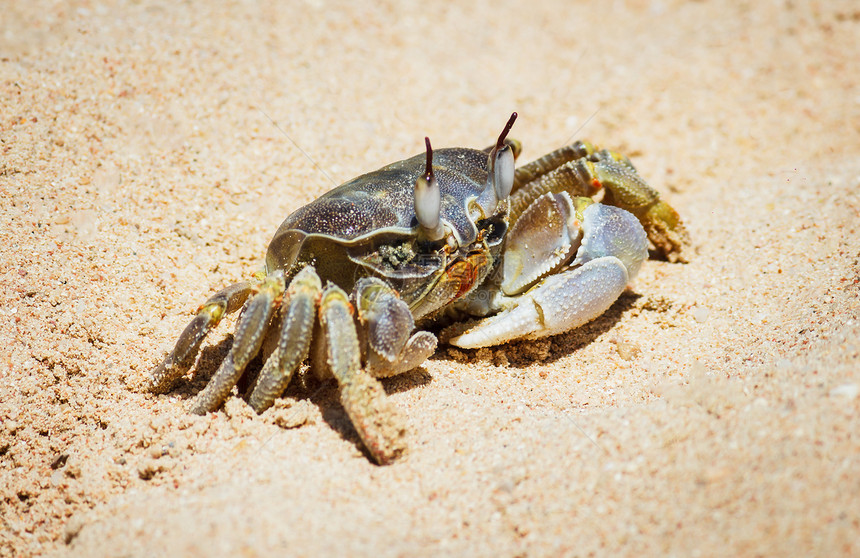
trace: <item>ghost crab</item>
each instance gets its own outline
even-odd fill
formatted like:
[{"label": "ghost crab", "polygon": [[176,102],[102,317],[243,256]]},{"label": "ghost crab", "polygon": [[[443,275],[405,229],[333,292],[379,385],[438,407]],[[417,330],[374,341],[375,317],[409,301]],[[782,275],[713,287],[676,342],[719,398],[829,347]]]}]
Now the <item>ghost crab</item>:
[{"label": "ghost crab", "polygon": [[[648,239],[671,261],[682,261],[687,235],[679,217],[639,175],[626,157],[578,141],[515,170],[520,143],[506,138],[517,116],[514,112],[494,146],[483,150],[456,148],[433,150],[425,137],[426,152],[353,179],[294,212],[281,225],[267,249],[265,277],[228,286],[206,301],[180,336],[173,350],[150,375],[148,388],[162,394],[193,365],[203,338],[228,313],[242,309],[229,353],[190,410],[201,415],[219,408],[261,347],[266,358],[247,395],[249,405],[260,414],[283,392],[297,368],[307,357],[316,376],[337,379],[342,404],[371,457],[380,464],[390,463],[405,451],[406,420],[389,401],[377,378],[399,374],[418,366],[436,350],[437,336],[420,328],[467,318],[478,321],[466,328],[456,324],[442,333],[450,344],[466,348],[484,347],[519,338],[539,338],[567,331],[600,316],[616,300],[648,255]],[[602,189],[602,204],[590,199]]]}]

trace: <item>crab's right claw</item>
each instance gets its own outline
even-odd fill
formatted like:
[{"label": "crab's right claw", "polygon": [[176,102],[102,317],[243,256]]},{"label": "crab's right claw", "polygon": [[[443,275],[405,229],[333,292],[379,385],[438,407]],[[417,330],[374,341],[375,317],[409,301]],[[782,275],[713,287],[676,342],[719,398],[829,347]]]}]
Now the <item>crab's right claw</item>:
[{"label": "crab's right claw", "polygon": [[474,327],[448,340],[451,345],[463,348],[477,348],[497,345],[515,339],[536,339],[566,332],[582,325],[602,315],[615,301],[627,285],[628,279],[627,270],[621,261],[613,256],[590,261],[581,267],[550,276],[516,300],[515,304],[502,312],[480,322]]}]

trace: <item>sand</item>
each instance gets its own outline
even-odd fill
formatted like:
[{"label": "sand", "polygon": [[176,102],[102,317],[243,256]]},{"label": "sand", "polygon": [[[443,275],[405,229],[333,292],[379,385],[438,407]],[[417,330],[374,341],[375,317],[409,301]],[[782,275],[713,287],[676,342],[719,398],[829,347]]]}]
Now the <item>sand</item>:
[{"label": "sand", "polygon": [[[633,555],[831,556],[860,554],[860,234],[860,12],[855,2],[554,2],[398,3],[305,1],[288,3],[44,2],[8,3],[0,22],[0,496],[0,556],[428,555],[540,556]],[[231,320],[207,341],[198,375],[164,396],[141,393],[139,384],[170,348],[197,305],[218,288],[256,273],[271,235],[285,216],[339,182],[422,151],[425,134],[438,146],[489,146],[512,110],[521,114],[512,134],[523,142],[525,162],[579,137],[624,152],[682,214],[693,238],[690,264],[647,261],[631,289],[602,317],[577,331],[544,340],[475,351],[441,349],[421,369],[384,383],[391,399],[408,416],[410,453],[390,467],[369,462],[331,387],[288,393],[276,412],[259,418],[237,397],[208,417],[189,416],[185,410],[229,345]]]}]

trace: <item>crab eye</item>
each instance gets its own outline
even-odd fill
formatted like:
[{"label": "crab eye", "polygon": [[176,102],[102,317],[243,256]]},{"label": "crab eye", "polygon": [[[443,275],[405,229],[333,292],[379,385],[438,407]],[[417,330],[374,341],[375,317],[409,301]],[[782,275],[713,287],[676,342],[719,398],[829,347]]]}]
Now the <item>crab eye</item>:
[{"label": "crab eye", "polygon": [[415,214],[423,234],[432,241],[440,240],[444,235],[444,228],[440,226],[441,194],[432,167],[432,150],[429,138],[425,138],[427,153],[427,159],[425,173],[416,179],[414,191],[414,204]]},{"label": "crab eye", "polygon": [[514,183],[515,165],[513,152],[510,146],[505,145],[496,155],[493,167],[493,181],[496,195],[499,200],[507,199],[511,192]]},{"label": "crab eye", "polygon": [[506,143],[506,137],[514,123],[518,114],[514,112],[500,135],[495,146],[490,153],[489,158],[489,179],[491,179],[496,196],[498,200],[505,200],[510,194],[513,186],[515,170],[515,159],[513,150],[510,144]]}]

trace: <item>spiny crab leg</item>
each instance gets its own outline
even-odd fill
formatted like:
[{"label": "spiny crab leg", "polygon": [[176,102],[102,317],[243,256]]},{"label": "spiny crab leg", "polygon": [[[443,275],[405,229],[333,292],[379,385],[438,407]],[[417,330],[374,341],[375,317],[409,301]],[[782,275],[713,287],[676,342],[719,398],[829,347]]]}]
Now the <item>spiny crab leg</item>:
[{"label": "spiny crab leg", "polygon": [[306,266],[292,280],[282,302],[281,311],[283,316],[279,331],[278,345],[266,361],[259,375],[248,402],[257,413],[261,413],[270,407],[276,398],[284,392],[298,366],[308,356],[314,322],[316,315],[315,310],[322,289],[319,277],[311,266]]},{"label": "spiny crab leg", "polygon": [[[584,159],[577,159],[565,163],[542,174],[533,177],[530,182],[520,185],[519,189],[511,196],[511,208],[510,217],[512,224],[516,223],[520,216],[540,197],[548,193],[560,193],[565,192],[572,196],[594,196],[603,185],[594,180]],[[553,158],[552,163],[557,162]],[[544,157],[549,157],[553,154]]]},{"label": "spiny crab leg", "polygon": [[147,390],[156,393],[165,393],[170,390],[173,383],[189,369],[194,362],[202,342],[206,335],[217,326],[225,314],[231,313],[241,308],[254,289],[254,284],[246,281],[231,285],[223,289],[211,297],[198,309],[197,314],[181,334],[174,348],[155,370],[149,376]]},{"label": "spiny crab leg", "polygon": [[285,287],[285,280],[283,272],[279,270],[269,275],[258,288],[258,292],[248,301],[238,322],[234,334],[234,340],[230,352],[206,387],[198,396],[191,410],[194,414],[204,414],[218,408],[225,400],[237,382],[248,363],[258,352],[262,343],[277,300],[283,294]]},{"label": "spiny crab leg", "polygon": [[323,292],[319,310],[320,320],[325,337],[327,366],[339,384],[341,402],[358,434],[375,461],[383,465],[393,461],[406,451],[406,426],[405,417],[388,399],[380,383],[361,367],[360,349],[351,306],[345,292],[334,284],[328,284]]},{"label": "spiny crab leg", "polygon": [[565,164],[588,156],[596,151],[593,145],[589,142],[577,141],[572,144],[565,146],[521,166],[516,169],[513,190],[514,194],[525,185],[530,183],[549,173]]},{"label": "spiny crab leg", "polygon": [[565,191],[574,196],[592,196],[603,189],[605,194],[602,203],[620,207],[634,214],[641,222],[652,243],[670,262],[687,262],[687,257],[683,249],[690,244],[689,235],[676,211],[667,203],[661,199],[660,194],[640,177],[627,157],[608,150],[596,150],[592,144],[587,142],[576,142],[517,169],[515,177],[514,193],[511,197],[511,221],[516,222],[522,212],[540,196],[549,192],[558,193]]}]

